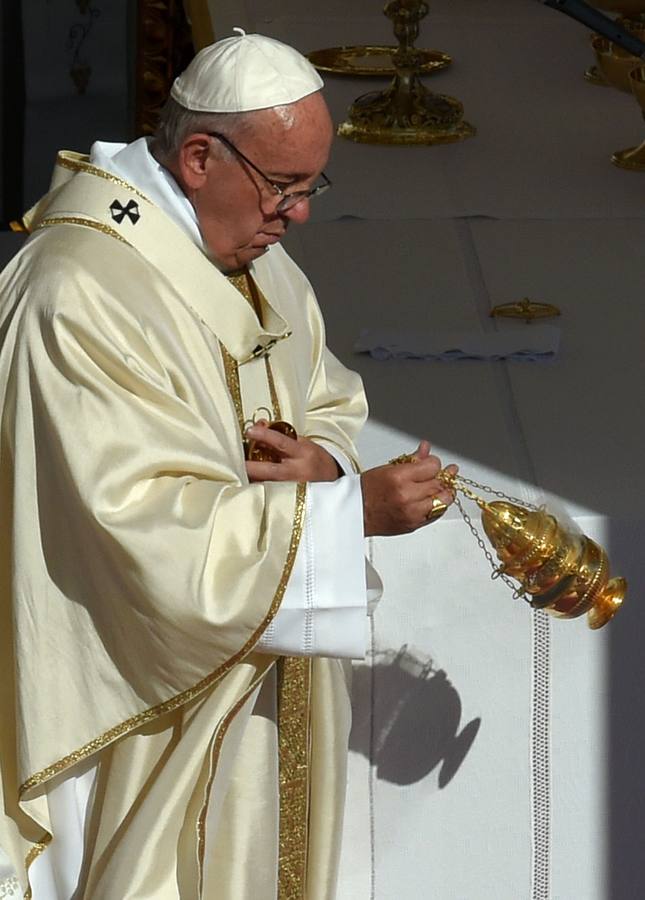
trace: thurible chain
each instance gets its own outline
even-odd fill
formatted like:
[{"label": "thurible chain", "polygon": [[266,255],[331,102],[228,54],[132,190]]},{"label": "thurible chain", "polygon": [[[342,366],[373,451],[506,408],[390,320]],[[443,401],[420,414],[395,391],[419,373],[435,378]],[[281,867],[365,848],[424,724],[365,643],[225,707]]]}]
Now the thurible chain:
[{"label": "thurible chain", "polygon": [[[500,567],[496,564],[494,559],[481,536],[474,525],[471,518],[465,510],[458,496],[456,494],[454,502],[461,514],[465,522],[491,566],[492,570],[491,578],[495,580],[499,578],[512,590],[514,598],[520,598],[524,593],[521,587],[520,587],[501,571]],[[468,482],[478,487],[482,487],[472,482]]]},{"label": "thurible chain", "polygon": [[539,510],[538,506],[527,501],[512,497],[502,491],[496,490],[488,486],[467,478],[460,475],[452,476],[448,475],[448,479],[454,488],[461,489],[464,494],[475,501],[479,498],[472,492],[464,489],[461,485],[468,485],[479,489],[486,493],[509,501],[520,506],[534,510]]}]

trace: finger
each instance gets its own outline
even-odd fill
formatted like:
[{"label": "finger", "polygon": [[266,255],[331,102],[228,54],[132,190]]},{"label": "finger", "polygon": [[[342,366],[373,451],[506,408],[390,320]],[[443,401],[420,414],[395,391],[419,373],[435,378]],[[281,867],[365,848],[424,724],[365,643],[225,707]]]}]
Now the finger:
[{"label": "finger", "polygon": [[411,500],[412,503],[420,505],[427,512],[433,502],[436,501],[447,506],[454,504],[455,494],[441,482],[435,481],[430,481],[417,486],[419,490]]},{"label": "finger", "polygon": [[[432,463],[433,457],[429,457],[430,463],[426,466],[426,462],[420,462],[406,470],[402,469],[398,474],[398,484],[399,490],[409,503],[425,503],[426,507],[434,497],[440,497],[443,502],[454,503],[454,489],[440,477],[441,467],[440,461],[435,457],[436,462]],[[421,467],[426,467],[425,478],[419,478],[418,473],[423,474]]]},{"label": "finger", "polygon": [[293,480],[293,475],[290,476],[287,467],[282,463],[251,461],[247,461],[245,464],[247,475],[250,481],[254,482],[269,481],[282,481]]},{"label": "finger", "polygon": [[257,442],[276,450],[287,457],[296,455],[298,450],[298,441],[285,435],[278,431],[258,424],[256,424],[247,430],[246,437]]},{"label": "finger", "polygon": [[431,447],[430,443],[426,440],[422,439],[419,444],[418,448],[415,450],[413,455],[419,460],[425,459],[429,456]]},{"label": "finger", "polygon": [[434,479],[441,470],[442,466],[440,459],[436,456],[432,455],[428,455],[425,459],[421,459],[410,469],[409,476],[412,481],[419,482],[425,482],[429,480]]}]

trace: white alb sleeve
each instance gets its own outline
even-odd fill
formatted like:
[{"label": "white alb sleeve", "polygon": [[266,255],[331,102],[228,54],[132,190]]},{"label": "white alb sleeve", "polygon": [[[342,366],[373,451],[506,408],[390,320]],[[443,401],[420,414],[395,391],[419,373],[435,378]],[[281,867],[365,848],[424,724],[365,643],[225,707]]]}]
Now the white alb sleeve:
[{"label": "white alb sleeve", "polygon": [[349,474],[332,482],[313,482],[308,485],[304,528],[291,575],[280,608],[255,648],[261,652],[295,656],[325,656],[345,658],[364,658],[367,644],[367,593],[364,551],[363,510],[360,476]]}]

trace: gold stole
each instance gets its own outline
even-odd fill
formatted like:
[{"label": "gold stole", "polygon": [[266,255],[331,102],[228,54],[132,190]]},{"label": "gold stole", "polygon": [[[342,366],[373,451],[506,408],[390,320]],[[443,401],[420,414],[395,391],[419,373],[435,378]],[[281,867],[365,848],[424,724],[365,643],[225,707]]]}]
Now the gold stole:
[{"label": "gold stole", "polygon": [[[311,658],[279,657],[277,661],[279,773],[280,804],[279,815],[279,857],[278,900],[304,900],[306,887],[309,801]],[[236,409],[243,440],[248,423],[256,410],[245,410],[241,390],[239,365],[220,342],[225,369],[227,385]],[[247,270],[228,277],[228,281],[246,298],[262,322],[262,294]],[[273,420],[281,420],[282,414],[270,362],[270,351],[264,354],[264,367]]]}]

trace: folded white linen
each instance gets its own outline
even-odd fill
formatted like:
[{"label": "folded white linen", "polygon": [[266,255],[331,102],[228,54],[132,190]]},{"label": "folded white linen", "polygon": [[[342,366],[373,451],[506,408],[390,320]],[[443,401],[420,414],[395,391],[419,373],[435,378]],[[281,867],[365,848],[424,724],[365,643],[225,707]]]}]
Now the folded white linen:
[{"label": "folded white linen", "polygon": [[499,331],[484,332],[475,330],[449,331],[427,331],[363,330],[354,346],[355,352],[367,352],[377,360],[400,359],[417,359],[447,361],[467,359],[482,360],[501,360],[542,361],[554,358],[559,348],[560,328],[549,325],[528,325],[505,328]]}]

